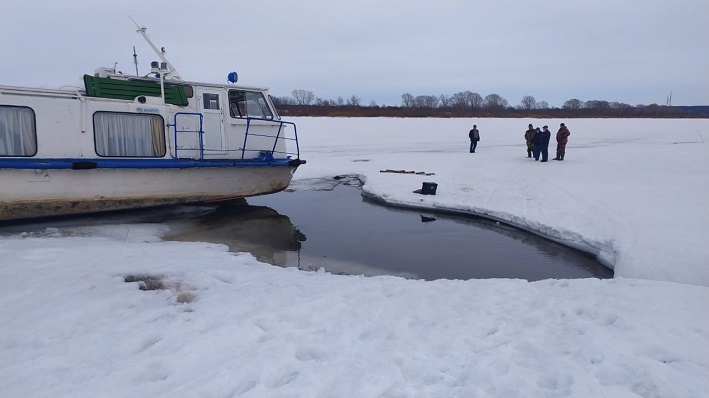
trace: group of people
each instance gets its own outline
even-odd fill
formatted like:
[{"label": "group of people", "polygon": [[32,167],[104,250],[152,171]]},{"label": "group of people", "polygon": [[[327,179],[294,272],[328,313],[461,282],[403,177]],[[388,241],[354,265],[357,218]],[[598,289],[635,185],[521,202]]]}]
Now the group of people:
[{"label": "group of people", "polygon": [[[530,158],[534,157],[535,161],[539,161],[541,155],[541,162],[548,162],[548,149],[551,138],[551,133],[546,125],[542,129],[536,128],[530,123],[524,135],[527,147],[527,157]],[[562,122],[556,136],[557,145],[556,152],[556,157],[551,160],[564,161],[566,144],[571,131]],[[470,153],[474,153],[481,136],[475,124],[469,133],[470,143]]]},{"label": "group of people", "polygon": [[[538,161],[541,154],[542,162],[548,162],[548,148],[551,138],[551,133],[548,128],[548,126],[543,126],[543,132],[538,127],[534,128],[532,124],[529,124],[528,129],[524,135],[527,146],[527,157],[529,158],[534,157],[535,161]],[[570,132],[563,122],[561,124],[556,136],[557,145],[556,152],[556,157],[551,160],[564,161],[565,150]]]}]

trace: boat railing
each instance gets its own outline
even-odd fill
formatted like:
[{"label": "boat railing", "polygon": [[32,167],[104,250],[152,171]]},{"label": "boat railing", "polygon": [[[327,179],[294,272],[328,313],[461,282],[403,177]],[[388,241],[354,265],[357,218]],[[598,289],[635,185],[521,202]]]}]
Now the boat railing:
[{"label": "boat railing", "polygon": [[[174,128],[174,151],[173,155],[175,159],[186,158],[194,159],[194,156],[190,156],[180,157],[180,151],[188,151],[193,152],[198,149],[199,153],[198,160],[204,160],[204,148],[203,137],[204,133],[203,128],[203,116],[201,113],[191,112],[176,112],[173,116],[173,123],[167,125]],[[191,128],[185,129],[180,129],[177,122],[178,116],[193,116],[199,118],[198,128],[196,130]],[[180,142],[183,141],[178,138],[186,133],[189,134],[196,134],[198,138],[198,148],[191,147],[187,148],[188,147],[180,148]]]},{"label": "boat railing", "polygon": [[[260,160],[286,159],[294,157],[299,160],[299,147],[297,133],[296,123],[262,118],[247,117],[246,132],[244,136],[244,142],[241,151],[241,160],[245,159],[247,151],[254,150],[259,151],[259,158],[264,158]],[[251,132],[252,121],[264,122],[266,124],[277,124],[278,128],[275,135]],[[249,148],[249,138],[264,137],[273,139],[273,145],[269,148]],[[286,136],[284,132],[284,126],[290,125],[293,129],[293,137]],[[295,146],[295,152],[287,151],[289,141]],[[285,150],[279,150],[278,144],[283,141]]]},{"label": "boat railing", "polygon": [[[204,123],[204,118],[202,114],[197,112],[176,112],[173,117],[173,123],[167,126],[174,128],[174,157],[178,159],[219,160],[236,160],[269,162],[277,160],[292,159],[300,159],[296,124],[292,122],[252,117],[245,118],[246,124],[242,146],[237,148],[206,148],[205,144],[203,127]],[[195,128],[180,129],[176,120],[181,116],[194,117],[199,117],[199,122]],[[292,127],[293,131],[292,136],[287,135],[285,131],[287,127]],[[193,142],[197,147],[184,145],[185,142]],[[287,149],[295,147],[295,151]],[[271,126],[275,128],[262,128]],[[270,132],[275,130],[275,134]]]}]

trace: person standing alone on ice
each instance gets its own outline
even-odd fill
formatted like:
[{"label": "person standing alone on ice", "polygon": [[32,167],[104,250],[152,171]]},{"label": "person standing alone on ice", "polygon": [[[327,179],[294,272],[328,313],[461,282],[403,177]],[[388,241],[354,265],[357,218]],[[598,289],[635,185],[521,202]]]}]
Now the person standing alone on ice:
[{"label": "person standing alone on ice", "polygon": [[527,149],[527,157],[530,158],[532,157],[532,151],[534,146],[533,139],[536,132],[532,124],[528,124],[528,130],[526,131],[524,136],[526,141]]},{"label": "person standing alone on ice", "polygon": [[473,127],[470,131],[469,134],[470,142],[471,140],[470,147],[470,153],[475,153],[475,148],[476,150],[477,143],[480,139],[479,132],[475,124]]},{"label": "person standing alone on ice", "polygon": [[560,127],[556,135],[557,147],[557,156],[552,160],[557,160],[562,161],[564,160],[565,150],[568,139],[570,132],[563,122],[562,124],[561,122]]}]

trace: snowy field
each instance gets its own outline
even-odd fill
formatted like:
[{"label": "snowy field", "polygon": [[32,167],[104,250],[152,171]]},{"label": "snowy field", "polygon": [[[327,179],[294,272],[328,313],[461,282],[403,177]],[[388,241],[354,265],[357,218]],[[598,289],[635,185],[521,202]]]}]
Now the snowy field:
[{"label": "snowy field", "polygon": [[[32,230],[0,239],[0,397],[682,397],[706,397],[709,384],[709,120],[563,120],[572,132],[564,161],[543,163],[527,159],[523,136],[527,124],[549,125],[553,135],[562,120],[484,119],[296,118],[305,165],[298,169],[293,187],[309,190],[320,178],[357,173],[365,180],[364,193],[400,205],[474,213],[509,223],[592,253],[615,270],[615,279],[433,281],[409,280],[385,275],[371,278],[299,271],[260,264],[249,254],[228,252],[224,245],[160,241],[166,225],[140,224]],[[162,289],[145,291],[123,279],[128,275],[160,281]],[[467,132],[475,122],[482,136],[476,154],[469,154]],[[426,180],[439,184],[435,197],[413,194]],[[431,173],[436,175],[384,173],[380,170],[401,170]]]}]

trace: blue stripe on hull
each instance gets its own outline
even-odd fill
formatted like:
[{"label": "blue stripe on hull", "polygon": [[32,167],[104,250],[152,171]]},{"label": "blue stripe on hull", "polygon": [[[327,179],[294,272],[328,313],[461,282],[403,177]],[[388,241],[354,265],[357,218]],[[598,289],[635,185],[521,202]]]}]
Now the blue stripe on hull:
[{"label": "blue stripe on hull", "polygon": [[162,168],[199,168],[222,167],[249,167],[280,166],[297,166],[306,162],[298,159],[250,160],[207,160],[203,161],[180,159],[116,159],[94,158],[90,159],[82,158],[43,159],[35,158],[0,158],[0,169],[85,169],[103,168],[120,169],[139,169]]}]

